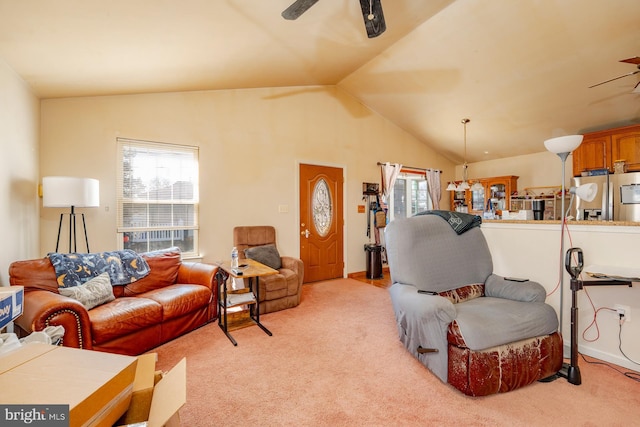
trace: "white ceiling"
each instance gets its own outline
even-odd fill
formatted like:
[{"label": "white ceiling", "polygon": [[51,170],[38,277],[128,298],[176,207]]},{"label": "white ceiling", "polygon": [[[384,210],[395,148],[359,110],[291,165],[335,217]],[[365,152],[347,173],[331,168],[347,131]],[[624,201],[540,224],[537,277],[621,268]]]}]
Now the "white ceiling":
[{"label": "white ceiling", "polygon": [[468,117],[467,158],[469,162],[502,158],[544,151],[543,141],[550,137],[640,122],[640,94],[630,93],[640,80],[640,73],[589,90],[587,86],[637,70],[636,66],[617,61],[640,55],[640,0],[381,0],[388,30],[378,38],[367,39],[358,0],[321,0],[296,21],[285,21],[279,14],[294,0],[0,0],[0,56],[43,98],[157,92],[266,87],[295,87],[291,95],[305,89],[298,86],[337,85],[455,162],[463,162],[463,117]]}]

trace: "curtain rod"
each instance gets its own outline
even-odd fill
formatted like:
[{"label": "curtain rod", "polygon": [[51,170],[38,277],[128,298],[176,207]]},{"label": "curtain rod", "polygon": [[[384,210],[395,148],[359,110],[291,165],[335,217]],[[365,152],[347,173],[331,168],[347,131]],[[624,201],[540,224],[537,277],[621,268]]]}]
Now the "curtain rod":
[{"label": "curtain rod", "polygon": [[[441,173],[443,172],[440,170],[428,168],[421,168],[404,165],[402,165],[402,168],[417,170],[426,171],[435,171]],[[380,166],[384,165],[386,163],[378,162],[377,161],[377,165]]]}]

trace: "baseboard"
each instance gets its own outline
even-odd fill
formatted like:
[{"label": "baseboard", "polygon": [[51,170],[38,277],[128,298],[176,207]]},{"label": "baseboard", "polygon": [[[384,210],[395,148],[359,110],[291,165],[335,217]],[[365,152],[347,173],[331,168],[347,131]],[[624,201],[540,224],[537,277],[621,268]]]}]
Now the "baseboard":
[{"label": "baseboard", "polygon": [[[588,347],[587,346],[579,345],[578,351],[583,354],[600,360],[606,362],[638,372],[640,372],[639,366],[621,356],[605,352]],[[580,364],[581,360],[578,360],[578,365]],[[565,346],[565,350],[569,347]]]},{"label": "baseboard", "polygon": [[[347,277],[349,278],[358,279],[366,279],[366,271],[362,271],[360,272],[356,272],[348,273]],[[387,267],[383,267],[382,269],[383,275],[385,274],[389,274],[389,268]]]}]

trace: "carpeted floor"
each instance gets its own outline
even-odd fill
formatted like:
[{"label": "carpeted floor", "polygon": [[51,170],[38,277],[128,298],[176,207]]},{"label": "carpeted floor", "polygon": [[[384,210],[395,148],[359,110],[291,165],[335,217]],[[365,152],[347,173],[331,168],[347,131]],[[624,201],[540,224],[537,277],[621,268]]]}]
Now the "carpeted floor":
[{"label": "carpeted floor", "polygon": [[561,379],[550,383],[537,383],[509,393],[480,398],[467,397],[435,377],[405,350],[398,340],[388,291],[349,278],[304,285],[301,304],[296,308],[261,316],[262,323],[274,333],[271,338],[256,326],[233,332],[239,346],[234,347],[215,323],[211,324],[155,349],[159,356],[158,369],[168,370],[183,357],[187,357],[188,379],[188,401],[180,413],[183,426],[390,426],[445,425],[486,426],[624,426],[640,424],[640,384],[604,366],[590,365],[580,360],[583,384],[576,387]]}]

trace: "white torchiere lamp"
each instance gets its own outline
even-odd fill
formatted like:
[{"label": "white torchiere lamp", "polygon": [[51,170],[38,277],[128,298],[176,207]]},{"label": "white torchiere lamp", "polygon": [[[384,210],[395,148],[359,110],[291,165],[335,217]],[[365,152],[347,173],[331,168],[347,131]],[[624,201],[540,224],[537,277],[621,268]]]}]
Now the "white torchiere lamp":
[{"label": "white torchiere lamp", "polygon": [[[69,252],[77,252],[77,238],[75,216],[75,208],[94,207],[99,207],[99,181],[91,178],[83,178],[59,176],[43,177],[42,193],[43,191],[43,207],[56,208],[70,208],[69,219]],[[84,213],[81,213],[87,253],[90,252],[85,220]],[[56,252],[58,252],[62,224],[65,213],[61,213],[60,217],[56,247]]]},{"label": "white torchiere lamp", "polygon": [[560,285],[560,306],[559,311],[560,331],[562,334],[563,316],[563,284],[564,272],[563,268],[564,246],[564,230],[566,222],[565,201],[565,173],[566,159],[581,143],[583,139],[583,135],[568,135],[549,139],[544,141],[544,145],[547,150],[558,155],[561,159],[562,165],[561,198],[561,229],[559,275]]}]

